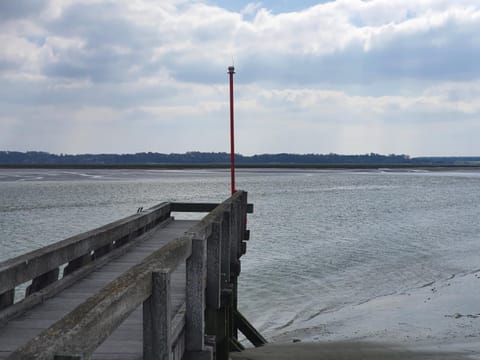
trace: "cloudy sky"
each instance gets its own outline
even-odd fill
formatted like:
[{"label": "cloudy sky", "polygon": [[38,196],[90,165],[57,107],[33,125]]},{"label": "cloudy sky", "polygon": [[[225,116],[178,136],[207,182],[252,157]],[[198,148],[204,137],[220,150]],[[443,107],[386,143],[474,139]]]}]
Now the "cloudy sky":
[{"label": "cloudy sky", "polygon": [[403,153],[411,155],[480,155],[480,2],[476,0],[357,0],[318,1],[269,0],[261,2],[216,0],[206,1],[167,0],[9,0],[0,2],[0,150],[39,150],[57,153],[228,151],[228,67],[233,61],[236,69],[235,79],[237,152],[245,154],[289,152],[302,153]]}]

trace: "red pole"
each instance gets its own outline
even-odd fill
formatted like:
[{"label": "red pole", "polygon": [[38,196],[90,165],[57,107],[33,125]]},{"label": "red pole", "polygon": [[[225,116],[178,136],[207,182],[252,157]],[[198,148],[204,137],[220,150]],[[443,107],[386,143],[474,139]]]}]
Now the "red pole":
[{"label": "red pole", "polygon": [[230,66],[228,69],[230,84],[230,138],[231,152],[230,156],[231,166],[231,190],[232,196],[236,192],[235,183],[235,161],[234,138],[234,109],[233,86],[233,82],[234,66]]}]

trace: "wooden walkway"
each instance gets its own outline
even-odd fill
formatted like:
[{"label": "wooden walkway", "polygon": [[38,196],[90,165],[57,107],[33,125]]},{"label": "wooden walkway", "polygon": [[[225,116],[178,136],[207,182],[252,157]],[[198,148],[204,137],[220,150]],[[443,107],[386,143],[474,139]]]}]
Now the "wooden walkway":
[{"label": "wooden walkway", "polygon": [[[175,220],[166,220],[153,230],[145,234],[136,241],[136,245],[128,252],[102,266],[68,288],[55,297],[51,298],[8,323],[0,331],[0,359],[4,359],[13,351],[23,345],[66,315],[91,296],[131,267],[141,263],[147,256],[169,242],[183,235],[197,221]],[[95,359],[142,359],[143,344],[142,323],[142,312],[140,307],[130,315],[110,337],[98,348],[93,357]],[[185,266],[180,266],[172,275],[173,291],[172,313],[176,313],[185,301]]]},{"label": "wooden walkway", "polygon": [[[246,216],[253,211],[253,206],[247,203],[247,192],[239,191],[221,204],[189,203],[162,203],[152,208],[104,226],[0,263],[0,359],[23,360],[146,359],[179,360],[212,359],[227,360],[231,351],[240,351],[243,347],[238,341],[238,332],[242,332],[256,347],[266,342],[237,310],[237,279],[240,273],[240,258],[246,251],[249,232],[246,228]],[[199,212],[208,213],[200,220],[177,220],[171,215],[182,212]],[[24,298],[14,302],[14,295],[28,283]]]}]

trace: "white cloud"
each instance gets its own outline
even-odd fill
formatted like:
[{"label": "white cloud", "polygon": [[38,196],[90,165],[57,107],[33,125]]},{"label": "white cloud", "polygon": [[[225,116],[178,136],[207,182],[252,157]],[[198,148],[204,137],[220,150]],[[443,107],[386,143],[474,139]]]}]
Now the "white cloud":
[{"label": "white cloud", "polygon": [[[234,58],[237,70],[236,105],[240,138],[239,150],[243,152],[372,152],[433,153],[447,149],[453,155],[459,153],[451,141],[444,142],[448,134],[448,124],[460,127],[457,136],[468,138],[478,129],[474,122],[480,118],[480,70],[476,60],[480,55],[480,4],[475,0],[407,0],[403,1],[379,0],[337,0],[289,13],[272,13],[262,3],[252,2],[237,13],[198,1],[96,0],[51,0],[38,6],[7,6],[0,25],[0,126],[10,130],[2,132],[0,148],[49,150],[59,152],[76,151],[151,151],[225,150],[223,133],[227,131],[228,100],[226,68]],[[480,145],[466,140],[460,149],[467,154],[480,153]],[[55,131],[42,131],[42,137],[35,136],[40,130],[40,124]],[[426,141],[428,132],[439,135]],[[110,136],[112,122],[115,128],[115,136]],[[153,134],[160,134],[160,142]]]},{"label": "white cloud", "polygon": [[246,15],[254,15],[261,7],[262,9],[262,3],[260,2],[252,2],[250,3],[249,3],[242,9],[240,13],[245,16]]}]

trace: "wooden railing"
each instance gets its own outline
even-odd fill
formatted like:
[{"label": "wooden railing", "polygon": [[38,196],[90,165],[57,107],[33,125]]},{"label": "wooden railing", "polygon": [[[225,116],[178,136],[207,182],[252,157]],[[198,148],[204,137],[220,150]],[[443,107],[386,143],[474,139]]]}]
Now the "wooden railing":
[{"label": "wooden railing", "polygon": [[[227,359],[230,351],[242,349],[237,339],[237,329],[249,329],[246,335],[257,346],[266,342],[237,311],[237,278],[240,273],[240,257],[246,252],[246,213],[253,211],[252,206],[247,204],[247,192],[239,191],[221,205],[204,204],[166,203],[134,216],[0,264],[0,290],[8,299],[13,288],[29,279],[48,278],[42,274],[55,272],[63,264],[79,266],[66,274],[61,280],[52,281],[37,280],[42,286],[31,291],[21,303],[8,305],[0,314],[0,319],[8,320],[23,310],[34,294],[49,289],[42,296],[52,296],[66,286],[63,282],[71,276],[87,270],[102,259],[95,256],[95,252],[100,251],[104,257],[110,256],[133,243],[145,231],[168,220],[172,211],[211,211],[183,236],[167,244],[127,271],[31,341],[11,354],[10,359],[88,359],[105,339],[139,306],[143,305],[143,359],[212,359],[215,352],[215,359]],[[176,313],[172,315],[170,279],[171,273],[182,264],[186,264],[186,290],[185,303]]]},{"label": "wooden railing", "polygon": [[[101,266],[113,258],[126,252],[142,234],[166,221],[170,218],[171,207],[170,203],[162,203],[148,210],[66,239],[31,252],[0,263],[0,325],[35,305],[56,294],[90,272]],[[26,289],[24,296],[14,304],[15,288],[28,282],[32,282]]]}]

